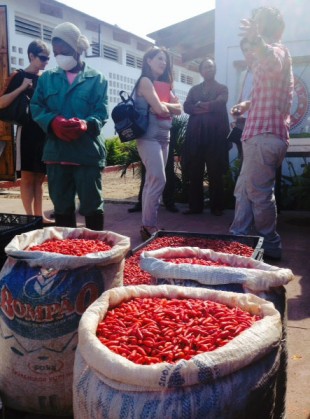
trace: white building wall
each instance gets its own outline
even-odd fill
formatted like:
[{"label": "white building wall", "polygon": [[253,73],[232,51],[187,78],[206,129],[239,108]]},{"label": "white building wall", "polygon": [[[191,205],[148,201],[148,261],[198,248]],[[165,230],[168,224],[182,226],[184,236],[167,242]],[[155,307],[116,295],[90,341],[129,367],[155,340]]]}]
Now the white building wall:
[{"label": "white building wall", "polygon": [[[234,61],[244,59],[239,46],[240,38],[239,26],[241,18],[247,18],[251,16],[251,11],[256,8],[262,6],[276,7],[282,12],[285,22],[286,27],[284,32],[282,41],[289,49],[293,59],[293,67],[294,75],[301,78],[305,82],[308,92],[308,98],[307,105],[309,108],[310,74],[309,68],[310,64],[306,60],[302,62],[298,62],[298,57],[308,57],[310,61],[310,28],[309,24],[310,6],[309,0],[300,0],[296,1],[286,0],[236,0],[234,3],[229,0],[216,0],[215,19],[215,54],[217,65],[217,79],[227,85],[229,90],[228,110],[234,104],[238,96],[237,85],[238,87],[238,72],[234,65]],[[299,132],[308,124],[309,112],[307,114],[293,132]],[[296,111],[297,101],[297,97],[295,93],[294,102],[292,112]]]},{"label": "white building wall", "polygon": [[[263,6],[275,7],[279,9],[283,15],[286,27],[283,36],[282,42],[289,48],[293,61],[293,71],[295,78],[295,87],[291,115],[291,134],[310,133],[310,27],[309,23],[310,5],[310,0],[237,0],[233,2],[229,0],[216,0],[215,19],[215,56],[217,64],[217,80],[227,85],[229,90],[228,111],[236,103],[239,94],[238,90],[240,70],[234,65],[234,61],[243,60],[243,56],[239,46],[240,38],[239,24],[241,19],[250,17],[253,9]],[[304,166],[304,159],[298,158],[287,158],[281,167],[284,175],[292,174],[290,170],[291,161],[297,173],[301,173]],[[237,154],[236,148],[234,146],[230,154],[230,160],[233,161]],[[292,145],[299,141],[293,137],[290,141]]]},{"label": "white building wall", "polygon": [[[88,38],[90,42],[98,42],[98,32],[86,29],[86,22],[92,22],[100,25],[100,33],[101,53],[99,57],[83,57],[87,64],[102,72],[108,81],[109,115],[113,108],[120,100],[119,91],[124,90],[130,93],[141,71],[139,68],[126,65],[126,54],[130,54],[141,61],[144,53],[141,49],[138,44],[147,44],[152,45],[152,43],[135,35],[128,34],[127,40],[129,39],[128,43],[119,42],[113,39],[113,26],[94,17],[89,16],[52,0],[47,1],[33,0],[7,0],[0,3],[7,6],[8,24],[9,59],[10,69],[10,73],[13,69],[26,67],[28,62],[27,53],[27,48],[29,44],[35,37],[17,33],[15,30],[15,21],[16,15],[21,18],[51,29],[63,21],[70,21],[80,28],[81,32]],[[200,81],[200,75],[194,72],[179,66],[174,66],[174,72],[175,76],[174,89],[181,102],[183,102],[191,86],[180,81],[182,74],[192,79],[194,85]],[[41,3],[52,6],[61,7],[63,13],[61,18],[41,13],[40,8]],[[119,53],[119,61],[114,61],[103,57],[103,45],[117,49]],[[110,117],[104,128],[104,133],[107,139],[115,135],[113,122]],[[56,62],[51,52],[51,58],[46,69],[56,67]],[[52,48],[50,42],[46,43]]]}]

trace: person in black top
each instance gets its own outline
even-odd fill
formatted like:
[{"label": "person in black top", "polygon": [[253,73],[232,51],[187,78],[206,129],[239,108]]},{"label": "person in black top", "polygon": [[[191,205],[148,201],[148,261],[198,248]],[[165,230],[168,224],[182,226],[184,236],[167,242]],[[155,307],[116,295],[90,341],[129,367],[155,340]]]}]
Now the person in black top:
[{"label": "person in black top", "polygon": [[210,209],[212,214],[218,216],[223,215],[224,201],[224,196],[223,175],[228,170],[229,164],[228,152],[229,150],[229,144],[227,140],[227,136],[229,132],[229,126],[228,113],[226,107],[228,96],[228,88],[224,85],[219,83],[215,80],[216,66],[213,58],[207,57],[200,62],[199,71],[204,81],[196,85],[191,88],[184,103],[184,112],[189,115],[185,138],[182,151],[182,163],[183,169],[189,181],[189,209],[184,212],[184,214],[198,214],[203,212],[204,204],[204,191],[203,186],[205,167],[207,168],[210,200]]},{"label": "person in black top", "polygon": [[[42,156],[45,137],[45,134],[35,121],[30,117],[29,121],[17,127],[16,141],[17,145],[16,170],[21,172],[21,176],[20,189],[22,202],[27,215],[43,216],[43,224],[50,224],[52,221],[45,217],[42,210],[43,188],[43,184],[46,173],[46,169],[45,165],[42,161]],[[22,71],[18,71],[15,75],[10,77],[9,82],[0,94],[0,108],[4,108],[11,104],[15,98],[25,90],[30,99],[34,92],[41,71],[45,69],[49,59],[50,51],[46,43],[38,39],[31,42],[28,47],[27,52],[29,61],[29,65]]]}]

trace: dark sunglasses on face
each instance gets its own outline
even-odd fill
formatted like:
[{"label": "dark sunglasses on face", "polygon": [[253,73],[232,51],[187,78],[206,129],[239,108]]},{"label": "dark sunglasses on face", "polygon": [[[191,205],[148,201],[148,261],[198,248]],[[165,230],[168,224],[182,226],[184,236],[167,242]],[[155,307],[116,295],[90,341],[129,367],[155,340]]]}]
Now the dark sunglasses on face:
[{"label": "dark sunglasses on face", "polygon": [[45,62],[49,60],[50,58],[51,57],[41,55],[37,55],[37,56],[40,60],[41,62]]}]

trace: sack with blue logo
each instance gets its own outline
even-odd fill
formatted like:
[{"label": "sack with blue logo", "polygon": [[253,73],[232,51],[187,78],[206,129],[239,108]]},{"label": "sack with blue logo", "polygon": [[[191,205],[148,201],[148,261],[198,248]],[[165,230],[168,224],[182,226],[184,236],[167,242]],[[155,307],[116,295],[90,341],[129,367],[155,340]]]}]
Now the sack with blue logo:
[{"label": "sack with blue logo", "polygon": [[[84,228],[51,227],[18,235],[4,248],[8,257],[0,273],[1,306],[0,315],[0,388],[1,398],[5,406],[23,411],[49,415],[72,415],[72,383],[74,355],[77,344],[77,331],[80,318],[89,305],[108,289],[122,285],[125,257],[130,247],[130,239],[113,232],[105,231],[97,232]],[[27,251],[28,247],[42,243],[49,239],[77,238],[103,240],[112,246],[110,251],[93,253],[83,256],[74,256],[38,251]]]},{"label": "sack with blue logo", "polygon": [[[243,294],[198,288],[189,288],[170,285],[142,285],[121,287],[106,291],[83,314],[78,328],[79,339],[75,356],[73,386],[73,406],[75,419],[95,419],[99,418],[112,419],[126,417],[133,419],[144,418],[179,418],[202,419],[266,417],[273,417],[275,383],[280,362],[280,347],[282,326],[279,312],[275,309],[273,304],[251,294]],[[106,315],[107,310],[135,297],[150,298],[203,299],[225,304],[231,307],[238,307],[253,314],[260,314],[262,318],[225,345],[209,352],[201,353],[188,360],[182,359],[175,363],[164,362],[151,365],[137,364],[113,352],[100,342],[96,335],[98,325]],[[140,331],[143,336],[144,325],[140,324]]]}]

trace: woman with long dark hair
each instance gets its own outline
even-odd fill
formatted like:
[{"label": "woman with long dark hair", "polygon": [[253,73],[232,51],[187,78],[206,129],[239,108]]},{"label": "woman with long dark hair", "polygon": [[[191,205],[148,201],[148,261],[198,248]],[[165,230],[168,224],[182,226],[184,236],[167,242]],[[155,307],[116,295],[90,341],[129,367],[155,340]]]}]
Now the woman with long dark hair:
[{"label": "woman with long dark hair", "polygon": [[137,140],[137,146],[139,154],[146,170],[145,181],[142,196],[142,224],[140,232],[141,236],[144,240],[148,238],[158,230],[158,211],[160,204],[161,196],[165,186],[166,180],[165,170],[169,149],[170,130],[172,122],[172,115],[181,115],[182,109],[181,104],[172,91],[172,85],[173,81],[171,61],[168,53],[165,48],[153,47],[146,52],[143,58],[142,71],[135,92],[135,97],[138,109],[149,113],[149,123],[147,131],[144,135]]}]

